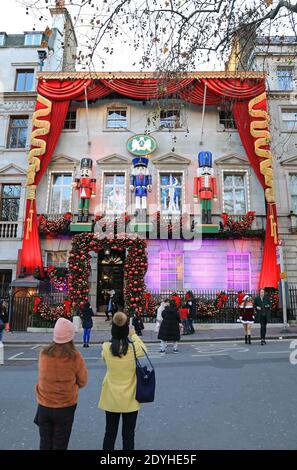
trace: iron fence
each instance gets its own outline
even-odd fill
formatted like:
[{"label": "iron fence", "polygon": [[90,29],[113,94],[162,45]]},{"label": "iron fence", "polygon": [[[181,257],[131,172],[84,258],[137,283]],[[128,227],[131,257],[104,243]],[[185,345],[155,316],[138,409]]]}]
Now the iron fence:
[{"label": "iron fence", "polygon": [[[207,289],[201,290],[196,290],[192,290],[195,308],[194,319],[193,317],[195,323],[236,323],[239,318],[239,314],[237,293],[233,291],[225,291],[220,293],[227,296],[220,307],[218,292],[219,291]],[[271,323],[282,323],[282,312],[279,306],[278,302],[273,302],[273,307],[271,311]],[[151,291],[151,294],[156,303],[163,301],[161,300],[171,299],[172,295],[172,291]],[[155,321],[155,316],[153,317],[146,314],[143,316],[144,322],[150,322]],[[253,298],[260,294],[257,291],[244,292]],[[185,300],[185,291],[174,291],[183,300]],[[293,318],[291,310],[288,310],[288,320]],[[297,288],[296,286],[295,298],[297,311]],[[278,292],[274,290],[271,290],[270,294]]]}]

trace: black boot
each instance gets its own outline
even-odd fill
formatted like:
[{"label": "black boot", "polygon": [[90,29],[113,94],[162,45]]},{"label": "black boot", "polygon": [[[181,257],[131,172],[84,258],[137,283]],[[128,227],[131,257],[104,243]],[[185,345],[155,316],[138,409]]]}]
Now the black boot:
[{"label": "black boot", "polygon": [[245,344],[248,344],[248,338],[246,334],[245,337]]},{"label": "black boot", "polygon": [[251,344],[251,335],[248,335],[248,344]]}]

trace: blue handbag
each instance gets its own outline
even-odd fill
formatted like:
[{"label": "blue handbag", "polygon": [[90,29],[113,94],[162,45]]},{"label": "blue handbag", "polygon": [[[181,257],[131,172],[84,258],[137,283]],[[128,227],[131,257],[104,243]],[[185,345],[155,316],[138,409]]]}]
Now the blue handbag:
[{"label": "blue handbag", "polygon": [[147,366],[142,366],[136,355],[135,347],[132,341],[131,342],[133,348],[136,365],[136,394],[135,399],[140,403],[148,403],[154,401],[155,393],[155,371],[153,366],[145,350],[142,348],[148,360],[150,366],[150,370]]}]

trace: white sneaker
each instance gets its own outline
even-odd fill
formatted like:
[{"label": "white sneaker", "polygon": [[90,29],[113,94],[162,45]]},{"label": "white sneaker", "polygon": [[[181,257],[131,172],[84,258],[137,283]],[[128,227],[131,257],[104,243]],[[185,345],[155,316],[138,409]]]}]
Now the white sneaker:
[{"label": "white sneaker", "polygon": [[160,354],[165,355],[165,350],[160,350]]},{"label": "white sneaker", "polygon": [[173,349],[173,353],[176,354],[179,352],[178,349]]}]

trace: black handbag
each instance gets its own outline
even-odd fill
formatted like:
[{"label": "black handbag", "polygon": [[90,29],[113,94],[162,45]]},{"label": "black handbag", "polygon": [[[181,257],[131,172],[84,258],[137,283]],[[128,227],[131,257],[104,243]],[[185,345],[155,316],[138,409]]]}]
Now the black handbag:
[{"label": "black handbag", "polygon": [[150,370],[147,366],[142,366],[136,355],[135,347],[132,341],[131,342],[133,348],[136,365],[136,394],[135,399],[140,403],[148,403],[154,401],[155,393],[155,371],[153,366],[145,350],[142,348],[148,360],[150,366]]}]

